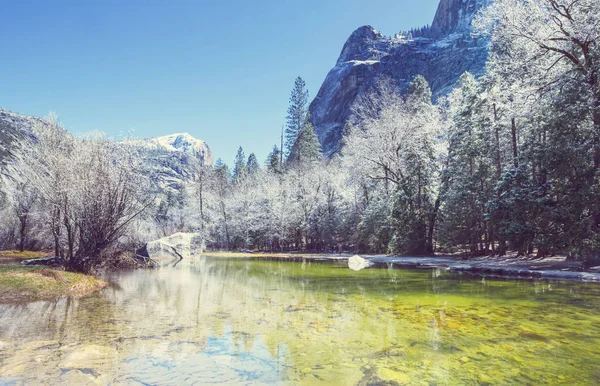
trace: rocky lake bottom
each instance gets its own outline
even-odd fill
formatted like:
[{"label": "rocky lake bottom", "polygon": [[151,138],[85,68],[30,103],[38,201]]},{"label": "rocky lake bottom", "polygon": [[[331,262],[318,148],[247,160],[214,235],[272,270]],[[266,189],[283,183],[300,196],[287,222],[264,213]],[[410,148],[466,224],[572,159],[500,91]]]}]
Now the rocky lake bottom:
[{"label": "rocky lake bottom", "polygon": [[544,384],[587,385],[600,383],[600,284],[565,281],[541,281],[491,279],[440,270],[367,269],[356,273],[340,263],[256,261],[240,259],[193,258],[155,270],[123,271],[104,275],[112,285],[86,298],[0,305],[0,384],[103,384],[126,385],[159,384],[324,384],[406,384],[427,385]]}]

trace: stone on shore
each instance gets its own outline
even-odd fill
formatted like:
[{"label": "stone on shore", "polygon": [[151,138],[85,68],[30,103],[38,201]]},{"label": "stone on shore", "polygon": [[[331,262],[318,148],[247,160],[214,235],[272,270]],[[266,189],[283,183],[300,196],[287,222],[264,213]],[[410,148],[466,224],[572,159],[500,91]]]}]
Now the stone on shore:
[{"label": "stone on shore", "polygon": [[142,256],[152,258],[174,258],[179,259],[202,254],[203,244],[202,237],[196,233],[178,233],[153,241],[149,242],[140,250],[137,253]]},{"label": "stone on shore", "polygon": [[22,266],[23,265],[34,265],[55,266],[59,266],[60,264],[60,260],[54,256],[50,256],[52,257],[37,258],[33,259],[29,259],[21,261]]},{"label": "stone on shore", "polygon": [[348,267],[353,270],[355,271],[359,271],[363,269],[368,268],[374,265],[374,263],[357,255],[353,255],[348,261]]}]

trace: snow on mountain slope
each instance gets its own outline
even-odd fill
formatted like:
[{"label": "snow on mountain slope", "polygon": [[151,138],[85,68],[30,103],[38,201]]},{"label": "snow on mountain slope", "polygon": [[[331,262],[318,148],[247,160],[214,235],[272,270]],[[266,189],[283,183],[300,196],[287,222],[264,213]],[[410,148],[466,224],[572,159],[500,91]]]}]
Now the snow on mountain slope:
[{"label": "snow on mountain slope", "polygon": [[[194,180],[200,165],[212,165],[212,152],[206,143],[186,133],[180,133],[155,138],[136,140],[126,140],[124,145],[135,146],[143,160],[143,172],[155,182],[159,191],[163,193],[175,193]],[[19,170],[15,169],[15,161],[21,157],[23,146],[27,137],[35,138],[36,126],[48,124],[43,118],[27,116],[0,109],[0,203],[14,186],[15,181],[18,181]]]},{"label": "snow on mountain slope", "polygon": [[145,171],[163,192],[172,193],[178,192],[188,183],[192,181],[197,177],[200,166],[211,166],[213,162],[213,156],[210,147],[203,141],[198,139],[187,133],[179,133],[153,138],[127,141],[126,143],[136,146],[144,160]]},{"label": "snow on mountain slope", "polygon": [[198,139],[187,133],[176,133],[178,134],[173,134],[139,141],[140,144],[153,148],[159,148],[173,152],[181,152],[198,157],[204,165],[212,165],[212,153],[208,145],[203,141]]}]

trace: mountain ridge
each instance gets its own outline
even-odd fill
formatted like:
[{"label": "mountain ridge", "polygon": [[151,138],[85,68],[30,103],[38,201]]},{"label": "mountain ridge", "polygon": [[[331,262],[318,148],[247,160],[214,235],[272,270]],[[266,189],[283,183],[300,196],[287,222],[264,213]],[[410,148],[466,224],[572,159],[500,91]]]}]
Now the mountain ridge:
[{"label": "mountain ridge", "polygon": [[[198,165],[212,165],[213,159],[212,151],[206,142],[196,138],[188,133],[177,133],[145,139],[129,139],[120,142],[126,145],[135,146],[143,161],[143,172],[156,182],[160,191],[173,193],[180,190],[186,184],[195,178],[198,170]],[[16,162],[21,156],[22,147],[27,143],[27,137],[36,139],[36,128],[40,125],[45,125],[49,123],[43,118],[20,114],[0,108],[0,185],[4,186],[3,190],[7,190],[18,181],[19,171],[15,168]],[[0,204],[6,197],[0,197]]]},{"label": "mountain ridge", "polygon": [[435,100],[449,93],[461,75],[467,70],[477,76],[483,74],[488,52],[487,41],[471,36],[471,22],[479,10],[491,2],[490,0],[441,0],[431,26],[426,28],[414,37],[409,34],[399,34],[392,36],[385,36],[369,25],[361,26],[352,33],[345,43],[336,64],[329,72],[309,108],[310,118],[326,156],[340,152],[344,129],[352,114],[352,106],[359,97],[371,91],[379,79],[386,78],[392,80],[401,91],[405,91],[413,78],[418,75],[422,75],[428,80]]}]

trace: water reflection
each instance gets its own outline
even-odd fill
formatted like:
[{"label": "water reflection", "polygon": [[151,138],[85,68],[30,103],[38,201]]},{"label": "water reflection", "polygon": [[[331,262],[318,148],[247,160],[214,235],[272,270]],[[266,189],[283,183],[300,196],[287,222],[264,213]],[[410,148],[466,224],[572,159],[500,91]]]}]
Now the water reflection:
[{"label": "water reflection", "polygon": [[43,383],[152,384],[274,384],[283,383],[322,384],[421,383],[425,384],[538,383],[590,384],[600,382],[600,372],[595,364],[600,356],[600,328],[599,303],[600,287],[586,284],[487,280],[432,271],[367,270],[356,273],[339,266],[318,264],[196,259],[158,270],[112,273],[106,277],[114,285],[89,298],[0,306],[0,383],[31,384]]}]

